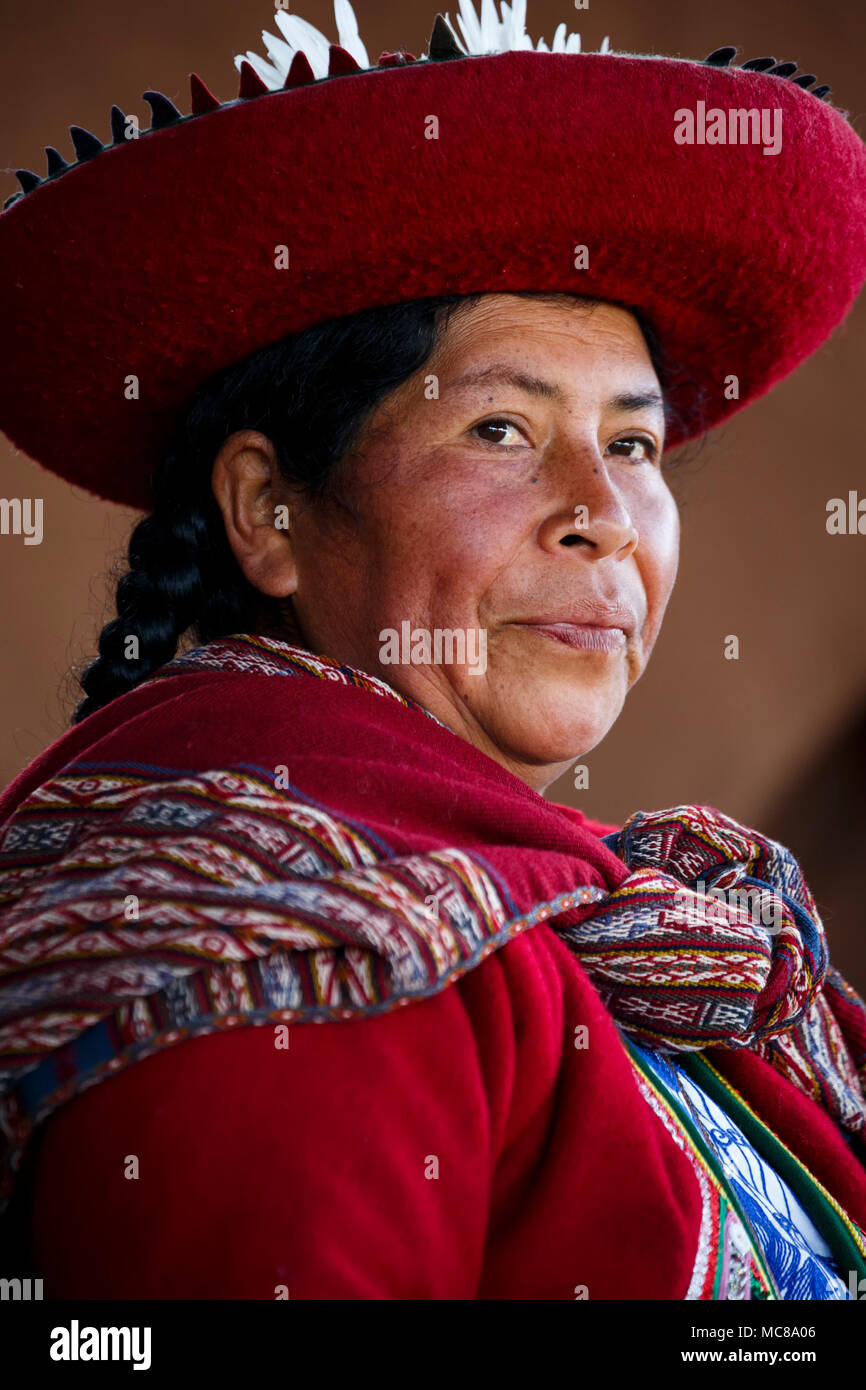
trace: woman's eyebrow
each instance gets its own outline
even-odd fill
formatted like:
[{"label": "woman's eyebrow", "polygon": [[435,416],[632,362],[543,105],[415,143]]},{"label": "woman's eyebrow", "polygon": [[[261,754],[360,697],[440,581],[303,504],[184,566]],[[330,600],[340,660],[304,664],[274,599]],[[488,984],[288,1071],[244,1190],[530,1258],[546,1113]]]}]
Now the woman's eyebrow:
[{"label": "woman's eyebrow", "polygon": [[644,392],[627,392],[616,395],[606,402],[606,409],[633,412],[648,408],[657,408],[664,411],[665,403],[663,395],[659,390],[654,389]]},{"label": "woman's eyebrow", "polygon": [[[466,372],[452,381],[448,388],[452,390],[485,382],[507,383],[537,397],[563,403],[567,398],[562,388],[542,378],[528,374],[506,364],[493,364],[487,367]],[[619,393],[605,402],[605,409],[615,411],[634,412],[647,408],[657,408],[663,411],[665,402],[662,393],[655,388],[645,391]]]},{"label": "woman's eyebrow", "polygon": [[553,400],[564,401],[565,395],[561,388],[545,380],[521,371],[506,364],[495,364],[464,373],[449,384],[451,390],[485,381],[503,382],[517,387],[532,395]]}]

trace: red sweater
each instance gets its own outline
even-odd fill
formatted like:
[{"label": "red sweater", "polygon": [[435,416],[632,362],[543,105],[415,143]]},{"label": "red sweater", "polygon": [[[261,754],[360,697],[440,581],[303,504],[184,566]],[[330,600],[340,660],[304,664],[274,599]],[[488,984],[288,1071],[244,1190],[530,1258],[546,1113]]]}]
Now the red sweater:
[{"label": "red sweater", "polygon": [[[45,1122],[36,1177],[33,1251],[49,1297],[273,1299],[281,1295],[297,1299],[573,1299],[582,1284],[590,1298],[682,1299],[694,1262],[701,1199],[693,1172],[661,1125],[651,1126],[625,1053],[605,1047],[595,1055],[569,1045],[577,1021],[605,1036],[611,1024],[580,966],[549,928],[542,925],[509,944],[440,995],[374,1018],[291,1027],[288,1050],[275,1049],[273,1030],[261,1028],[195,1039],[143,1061],[73,1100]],[[739,1053],[740,1068],[773,1109],[778,1134],[810,1152],[817,1176],[835,1164],[835,1194],[861,1224],[866,1216],[866,1180],[827,1116],[759,1058]],[[138,1158],[138,1179],[123,1176],[132,1154]]]},{"label": "red sweater", "polygon": [[[575,1286],[588,1283],[590,1297],[683,1297],[693,1265],[698,1187],[666,1151],[664,1131],[634,1147],[625,1142],[629,1105],[643,1108],[624,1053],[603,1067],[586,1065],[586,1053],[564,1045],[576,1021],[601,1024],[604,1012],[554,934],[542,926],[505,947],[440,995],[375,1018],[290,1028],[288,1050],[275,1049],[273,1030],[255,1028],[191,1041],[145,1061],[74,1100],[47,1121],[36,1190],[34,1251],[51,1297],[274,1298],[279,1284],[294,1298],[575,1298]],[[649,1250],[661,1243],[676,1252],[665,1287],[651,1287],[647,1262],[622,1259],[630,1244]],[[613,1167],[622,1173],[615,1209],[596,1200]],[[123,1176],[129,1154],[139,1157],[138,1180]],[[670,1182],[661,1188],[657,1170],[671,1163]],[[593,1250],[592,1275],[579,1256],[584,1247]]]}]

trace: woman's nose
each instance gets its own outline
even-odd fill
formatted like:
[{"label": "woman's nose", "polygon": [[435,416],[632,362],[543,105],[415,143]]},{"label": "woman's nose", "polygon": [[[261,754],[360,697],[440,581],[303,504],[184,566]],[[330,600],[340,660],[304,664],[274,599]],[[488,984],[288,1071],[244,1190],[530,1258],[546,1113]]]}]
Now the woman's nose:
[{"label": "woman's nose", "polygon": [[603,461],[599,460],[593,467],[591,482],[585,482],[579,489],[580,501],[572,500],[579,492],[573,488],[570,509],[561,504],[543,523],[539,533],[539,541],[544,548],[555,551],[562,547],[579,547],[596,559],[612,556],[625,560],[637,547],[639,537],[629,507],[620,490],[613,485]]}]

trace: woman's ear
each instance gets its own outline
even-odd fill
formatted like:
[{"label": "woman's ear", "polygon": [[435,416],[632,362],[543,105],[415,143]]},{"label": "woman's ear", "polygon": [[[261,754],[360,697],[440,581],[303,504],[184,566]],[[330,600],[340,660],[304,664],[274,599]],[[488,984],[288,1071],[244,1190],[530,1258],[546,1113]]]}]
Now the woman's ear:
[{"label": "woman's ear", "polygon": [[268,437],[253,430],[241,430],[228,437],[215,457],[212,473],[212,491],[221,512],[229,545],[245,577],[252,586],[270,597],[285,598],[296,592],[298,582],[296,561],[291,538],[291,512],[298,499],[296,490],[291,489],[281,474],[274,445]]}]

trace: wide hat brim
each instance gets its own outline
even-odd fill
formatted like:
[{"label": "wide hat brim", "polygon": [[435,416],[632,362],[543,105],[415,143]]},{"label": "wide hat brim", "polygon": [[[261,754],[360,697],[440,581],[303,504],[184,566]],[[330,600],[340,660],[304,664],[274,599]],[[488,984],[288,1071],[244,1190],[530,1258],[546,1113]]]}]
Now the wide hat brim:
[{"label": "wide hat brim", "polygon": [[[523,51],[442,61],[423,61],[332,77],[226,104],[114,145],[35,187],[0,215],[0,314],[15,347],[0,378],[0,426],[16,446],[57,474],[104,498],[147,508],[151,473],[191,392],[213,373],[294,331],[372,306],[443,294],[523,290],[575,292],[641,309],[677,367],[674,401],[684,420],[671,445],[718,423],[760,395],[816,349],[842,320],[866,277],[866,147],[842,114],[804,89],[770,74],[667,58]],[[770,155],[762,144],[676,143],[676,112],[703,109],[781,110],[782,149]]]}]

